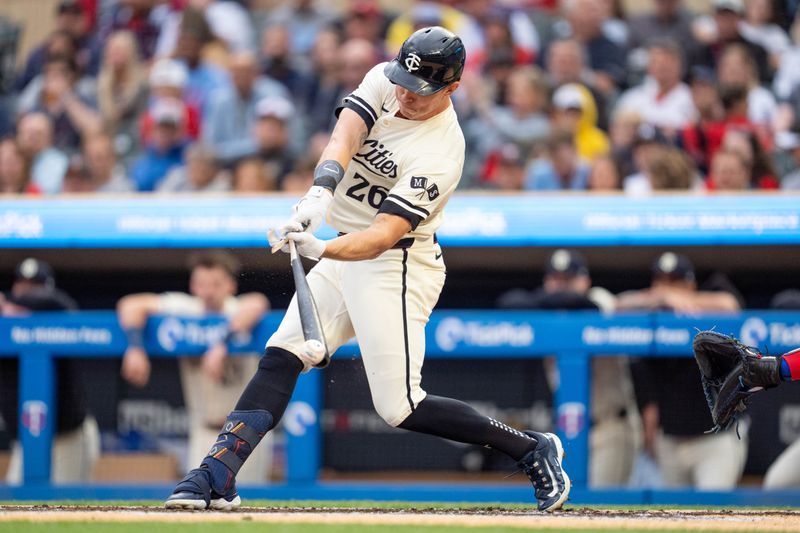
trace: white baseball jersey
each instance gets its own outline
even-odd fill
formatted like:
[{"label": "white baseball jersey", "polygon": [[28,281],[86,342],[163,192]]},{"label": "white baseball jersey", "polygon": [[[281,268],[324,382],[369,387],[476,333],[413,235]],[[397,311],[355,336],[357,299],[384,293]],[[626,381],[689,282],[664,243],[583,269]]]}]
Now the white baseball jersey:
[{"label": "white baseball jersey", "polygon": [[[399,107],[394,94],[394,87],[383,74],[384,64],[379,64],[370,71],[356,91],[346,97],[342,106],[355,111],[364,120],[369,132],[361,148],[353,158],[336,190],[328,218],[329,223],[342,233],[368,229],[377,213],[388,213],[406,218],[412,229],[397,246],[374,259],[361,261],[340,261],[324,258],[309,272],[307,279],[316,302],[328,347],[333,352],[354,335],[358,340],[375,410],[389,425],[398,426],[427,395],[420,385],[425,351],[425,327],[445,281],[445,269],[440,247],[432,237],[442,219],[442,211],[460,179],[464,158],[464,139],[452,106],[425,121],[412,121],[396,117]],[[298,354],[303,349],[304,339],[295,296],[280,326],[266,345]]]},{"label": "white baseball jersey", "polygon": [[452,106],[428,120],[416,121],[397,117],[396,113],[399,109],[394,86],[383,73],[385,63],[381,63],[370,70],[358,88],[345,98],[337,113],[345,106],[361,116],[368,128],[367,138],[348,166],[344,177],[337,187],[327,221],[340,232],[350,232],[367,229],[378,212],[396,214],[408,220],[412,228],[407,236],[423,240],[430,238],[441,223],[443,209],[460,180],[464,161],[465,141]]}]

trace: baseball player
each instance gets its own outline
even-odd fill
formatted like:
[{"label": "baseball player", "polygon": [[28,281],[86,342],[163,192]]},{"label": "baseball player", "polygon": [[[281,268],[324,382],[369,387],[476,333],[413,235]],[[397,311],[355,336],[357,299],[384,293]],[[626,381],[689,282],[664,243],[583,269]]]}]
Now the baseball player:
[{"label": "baseball player", "polygon": [[[100,432],[96,421],[89,408],[89,389],[87,385],[87,362],[69,358],[56,360],[56,403],[55,432],[51,456],[52,460],[51,482],[58,484],[87,482],[91,480],[93,469],[100,456]],[[36,258],[26,258],[15,268],[14,281],[7,295],[0,293],[0,316],[26,316],[37,311],[71,311],[77,309],[77,304],[72,298],[56,286],[54,272],[49,264]],[[16,439],[20,412],[18,404],[19,367],[17,359],[0,358],[0,414],[6,423],[11,437]],[[24,451],[19,441],[14,440],[6,479],[7,483],[15,485],[22,483]]]},{"label": "baseball player", "polygon": [[[142,293],[125,296],[118,302],[117,309],[120,324],[127,336],[129,346],[124,355],[121,371],[123,377],[135,386],[143,387],[149,381],[150,365],[148,356],[143,347],[143,329],[149,316],[153,314],[162,314],[189,317],[201,317],[215,313],[225,315],[228,320],[229,336],[248,333],[268,309],[269,303],[262,293],[249,293],[236,296],[236,278],[239,266],[235,258],[224,252],[209,251],[191,257],[190,293],[170,292],[160,294]],[[179,357],[180,378],[188,419],[188,465],[196,464],[206,456],[208,441],[214,438],[220,425],[257,367],[258,357],[227,357],[226,338],[210,346],[202,358]],[[266,445],[242,473],[242,481],[264,483],[269,461],[269,449]]]},{"label": "baseball player", "polygon": [[[299,254],[320,261],[308,275],[328,344],[332,352],[354,335],[358,339],[375,409],[389,425],[467,443],[486,445],[509,454],[531,479],[540,510],[550,511],[560,508],[570,492],[570,480],[560,467],[564,449],[555,434],[518,431],[479,413],[461,401],[426,394],[420,385],[425,348],[424,328],[445,281],[445,268],[434,232],[441,222],[443,209],[460,180],[464,158],[464,140],[449,96],[458,88],[466,54],[461,38],[439,26],[419,29],[406,40],[395,60],[374,66],[337,111],[338,122],[315,170],[314,185],[295,207],[293,215],[269,240],[274,246],[286,239],[294,241]],[[269,340],[258,370],[229,417],[208,456],[175,489],[164,505],[169,508],[230,510],[240,506],[234,476],[253,449],[282,416],[300,373],[319,363],[323,355],[305,353],[297,303],[294,297],[278,330]],[[329,241],[318,240],[313,234],[325,217],[340,235]]]}]

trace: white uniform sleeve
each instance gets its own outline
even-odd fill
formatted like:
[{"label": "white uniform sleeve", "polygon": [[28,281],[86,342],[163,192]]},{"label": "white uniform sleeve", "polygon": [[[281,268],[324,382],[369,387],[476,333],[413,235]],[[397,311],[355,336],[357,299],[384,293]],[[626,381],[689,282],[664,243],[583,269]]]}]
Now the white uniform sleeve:
[{"label": "white uniform sleeve", "polygon": [[462,165],[453,159],[443,158],[441,154],[423,155],[417,157],[418,163],[411,166],[391,189],[381,206],[379,212],[392,214],[400,216],[409,221],[413,230],[441,208],[456,187],[461,177]]},{"label": "white uniform sleeve", "polygon": [[377,65],[369,71],[357,89],[345,97],[335,112],[337,118],[344,107],[356,112],[364,121],[369,132],[377,119],[383,114],[383,104],[387,90],[391,90],[391,84],[383,72],[386,62]]}]

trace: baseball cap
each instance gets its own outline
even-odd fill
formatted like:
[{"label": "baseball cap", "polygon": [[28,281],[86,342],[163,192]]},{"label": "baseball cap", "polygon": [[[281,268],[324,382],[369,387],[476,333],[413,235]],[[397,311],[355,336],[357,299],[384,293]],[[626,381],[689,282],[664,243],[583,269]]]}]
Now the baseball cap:
[{"label": "baseball cap", "polygon": [[653,263],[652,270],[652,275],[654,278],[659,277],[667,277],[673,280],[695,281],[695,277],[693,264],[687,256],[670,252],[665,252]]},{"label": "baseball cap", "polygon": [[162,98],[155,101],[150,108],[150,112],[153,119],[156,124],[173,125],[178,125],[182,124],[185,118],[185,111],[183,102],[179,100],[171,98]]},{"label": "baseball cap", "polygon": [[742,0],[713,0],[713,7],[715,11],[730,11],[739,14],[743,14],[745,10],[744,4]]},{"label": "baseball cap", "polygon": [[559,109],[575,109],[582,110],[584,106],[583,96],[581,93],[580,87],[576,84],[565,84],[558,88],[553,95],[552,102],[554,106]]},{"label": "baseball cap", "polygon": [[545,266],[545,272],[547,275],[558,274],[565,274],[573,276],[589,274],[588,265],[583,255],[576,251],[567,249],[556,249],[549,258]]},{"label": "baseball cap", "polygon": [[35,258],[26,258],[16,266],[14,277],[15,281],[27,281],[49,286],[54,286],[54,274],[50,264]]},{"label": "baseball cap", "polygon": [[75,308],[74,303],[60,291],[47,287],[36,287],[17,295],[11,294],[7,295],[6,300],[15,305],[30,311],[61,311]]},{"label": "baseball cap", "polygon": [[155,62],[151,69],[149,77],[149,84],[153,87],[169,87],[182,88],[186,85],[188,78],[188,70],[184,64],[173,59],[164,58]]},{"label": "baseball cap", "polygon": [[260,100],[256,105],[256,114],[258,118],[275,118],[285,123],[294,113],[294,107],[290,101],[282,97],[267,97]]}]

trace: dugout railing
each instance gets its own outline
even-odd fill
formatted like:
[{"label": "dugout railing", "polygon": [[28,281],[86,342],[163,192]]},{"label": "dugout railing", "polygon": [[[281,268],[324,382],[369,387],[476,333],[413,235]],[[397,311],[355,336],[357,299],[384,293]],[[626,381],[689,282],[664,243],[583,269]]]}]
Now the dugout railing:
[{"label": "dugout railing", "polygon": [[[427,358],[530,358],[554,355],[560,372],[560,385],[554,397],[555,425],[568,453],[567,466],[574,482],[573,503],[646,503],[724,505],[796,505],[800,498],[800,491],[763,491],[751,488],[725,492],[697,492],[685,490],[613,490],[593,491],[586,488],[587,473],[591,357],[624,354],[640,357],[691,356],[691,341],[697,329],[717,328],[778,354],[800,344],[800,313],[760,312],[682,318],[667,313],[633,314],[606,316],[595,312],[475,311],[435,311],[426,330]],[[50,484],[50,456],[55,408],[54,359],[63,357],[119,358],[127,346],[114,312],[42,313],[22,318],[0,318],[0,357],[19,357],[19,437],[24,450],[23,485],[15,486],[0,485],[0,500],[95,499],[162,499],[172,487],[161,484],[87,485],[57,486]],[[529,486],[481,484],[324,482],[319,479],[322,439],[318,417],[322,400],[322,372],[315,371],[302,375],[287,411],[286,480],[281,484],[240,488],[245,498],[294,499],[358,499],[442,501],[529,502],[532,498]],[[193,319],[153,317],[145,330],[145,348],[154,358],[201,354],[208,342],[225,333],[221,318]],[[264,341],[278,324],[282,314],[273,311],[262,320],[247,343],[228,346],[233,354],[261,352]],[[356,344],[343,345],[336,356],[358,356]]]}]

